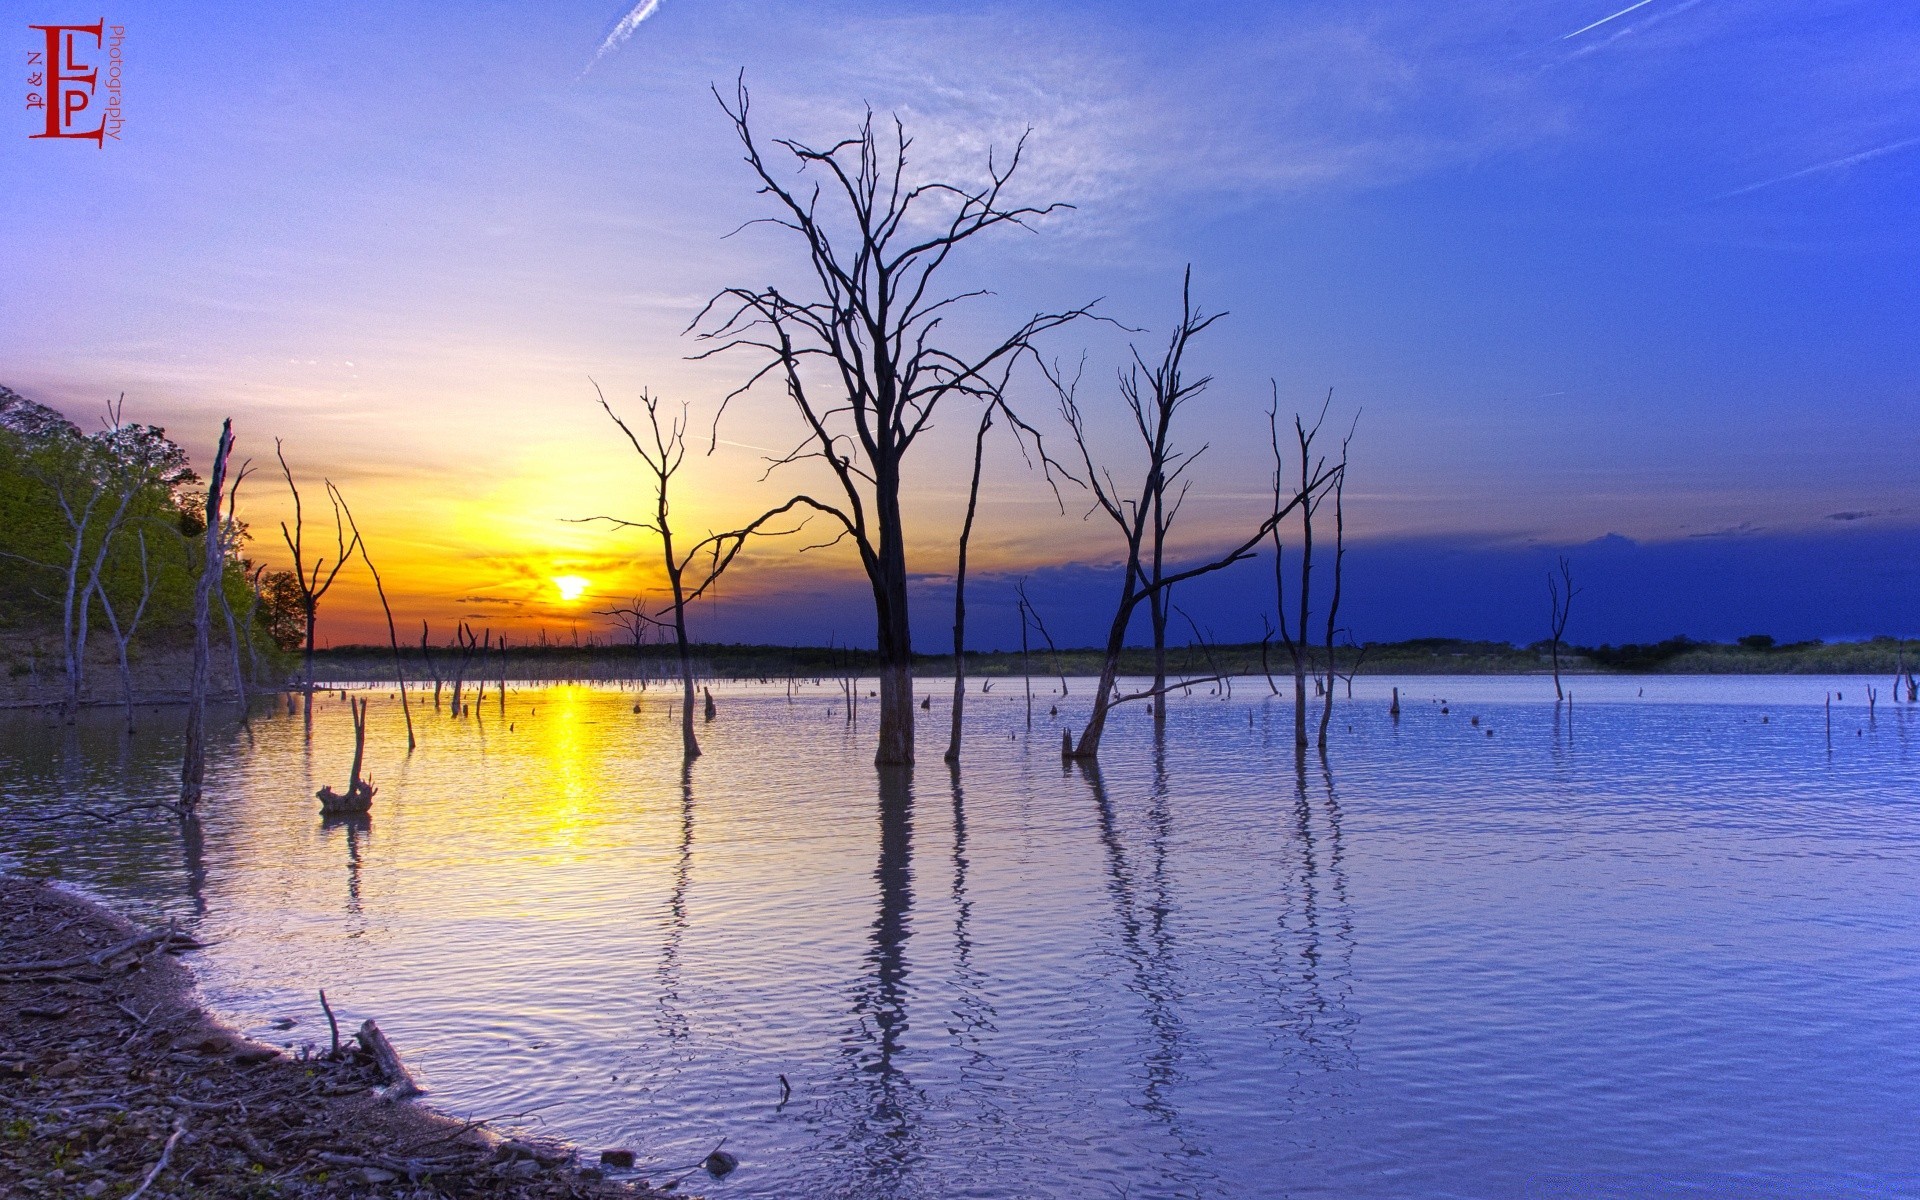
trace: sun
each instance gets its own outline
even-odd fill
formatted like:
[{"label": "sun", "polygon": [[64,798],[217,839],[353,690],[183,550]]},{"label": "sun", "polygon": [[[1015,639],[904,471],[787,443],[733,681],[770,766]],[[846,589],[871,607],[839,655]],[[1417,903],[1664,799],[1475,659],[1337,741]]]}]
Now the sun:
[{"label": "sun", "polygon": [[569,602],[576,600],[591,586],[589,579],[575,575],[554,576],[551,581],[558,590],[563,600]]}]

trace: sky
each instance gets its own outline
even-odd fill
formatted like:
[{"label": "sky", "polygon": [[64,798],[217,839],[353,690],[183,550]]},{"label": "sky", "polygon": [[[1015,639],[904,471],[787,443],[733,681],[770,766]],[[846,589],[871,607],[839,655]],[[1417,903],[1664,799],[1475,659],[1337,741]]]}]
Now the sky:
[{"label": "sky", "polygon": [[[572,518],[643,513],[648,480],[594,399],[594,383],[626,414],[646,387],[703,430],[750,369],[740,358],[699,360],[687,326],[722,287],[797,282],[803,263],[768,215],[710,88],[745,78],[762,134],[831,141],[854,130],[867,106],[904,122],[925,177],[971,179],[1030,130],[1017,194],[1074,208],[972,245],[950,268],[953,289],[991,291],[955,310],[950,336],[974,346],[1036,312],[1094,301],[1111,321],[1050,334],[1044,354],[1078,364],[1097,450],[1121,474],[1137,469],[1113,380],[1130,335],[1153,347],[1173,320],[1187,265],[1201,306],[1226,313],[1192,352],[1213,383],[1191,408],[1184,445],[1208,447],[1176,539],[1182,556],[1210,553],[1259,520],[1268,483],[1267,402],[1354,422],[1347,625],[1359,641],[1448,634],[1530,642],[1545,635],[1545,569],[1566,553],[1585,586],[1567,635],[1583,643],[1768,632],[1784,638],[1918,634],[1920,382],[1920,7],[1846,0],[1546,0],[1342,3],[777,4],[743,0],[255,5],[122,3],[84,14],[45,0],[0,0],[0,37],[25,59],[33,23],[94,19],[125,26],[125,124],[118,142],[29,140],[39,118],[18,108],[0,132],[0,381],[90,426],[114,395],[205,459],[224,416],[257,468],[240,499],[254,557],[282,566],[276,437],[313,502],[329,477],[350,497],[402,622],[471,620],[525,636],[604,630],[600,610],[661,588],[654,542]],[[972,613],[983,645],[1017,641],[1012,582],[1026,576],[1061,641],[1096,641],[1118,588],[1116,538],[1070,485],[1058,500],[1005,440],[995,445],[973,551]],[[695,617],[697,638],[872,643],[858,566],[844,548],[802,551],[819,529],[752,548]],[[765,470],[802,432],[788,400],[769,389],[736,400],[677,481],[676,519],[693,533],[728,527],[821,480],[802,467]],[[943,645],[973,416],[956,408],[913,453],[906,496],[917,649]],[[1196,624],[1223,638],[1255,637],[1272,602],[1271,564],[1250,563],[1181,597]],[[323,640],[366,641],[385,631],[367,578],[353,571],[323,610]],[[1040,428],[1063,435],[1049,392],[1027,371],[1009,398]],[[553,581],[587,580],[573,601]]]}]

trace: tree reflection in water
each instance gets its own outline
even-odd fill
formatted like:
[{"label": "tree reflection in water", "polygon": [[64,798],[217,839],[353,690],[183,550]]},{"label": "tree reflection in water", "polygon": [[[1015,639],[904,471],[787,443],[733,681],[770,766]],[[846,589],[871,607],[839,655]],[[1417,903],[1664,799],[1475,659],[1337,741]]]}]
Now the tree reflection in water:
[{"label": "tree reflection in water", "polygon": [[911,766],[880,766],[878,773],[879,856],[874,874],[879,903],[851,1003],[855,1024],[842,1042],[841,1061],[850,1078],[832,1090],[835,1099],[811,1118],[823,1130],[830,1158],[844,1159],[842,1192],[888,1196],[903,1194],[917,1158],[917,1122],[926,1099],[909,1077],[902,1063],[908,1029],[907,945],[911,933],[912,887],[913,791]]},{"label": "tree reflection in water", "polygon": [[1143,918],[1139,888],[1097,760],[1077,760],[1075,764],[1092,795],[1106,863],[1107,890],[1112,903],[1123,956],[1130,969],[1129,990],[1139,999],[1146,1035],[1141,1054],[1141,1097],[1136,1105],[1164,1129],[1174,1148],[1166,1157],[1171,1177],[1161,1181],[1187,1190],[1218,1183],[1219,1176],[1203,1163],[1208,1152],[1181,1116],[1176,1103],[1178,1090],[1185,1081],[1184,1069],[1194,1055],[1180,1008],[1183,997],[1181,974],[1169,921],[1172,904],[1166,861],[1171,824],[1163,738],[1157,738],[1148,810],[1149,893]]},{"label": "tree reflection in water", "polygon": [[673,872],[660,959],[656,972],[659,1030],[672,1044],[684,1045],[691,1032],[680,994],[682,944],[688,928],[688,901],[695,836],[695,812],[692,779],[692,760],[683,758],[680,778],[681,814],[678,854]]}]

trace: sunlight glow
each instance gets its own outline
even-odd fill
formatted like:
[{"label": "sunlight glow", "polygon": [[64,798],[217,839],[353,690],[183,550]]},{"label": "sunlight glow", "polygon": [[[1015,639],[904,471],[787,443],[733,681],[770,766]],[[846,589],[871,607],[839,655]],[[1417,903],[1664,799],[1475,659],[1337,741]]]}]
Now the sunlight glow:
[{"label": "sunlight glow", "polygon": [[588,579],[575,575],[565,575],[552,578],[552,582],[558,590],[563,600],[569,602],[577,600],[591,585]]}]

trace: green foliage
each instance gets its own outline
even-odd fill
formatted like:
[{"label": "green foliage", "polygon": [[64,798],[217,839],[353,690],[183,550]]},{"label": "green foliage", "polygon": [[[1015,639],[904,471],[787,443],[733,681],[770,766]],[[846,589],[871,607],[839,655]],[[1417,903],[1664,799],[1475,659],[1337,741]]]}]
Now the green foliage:
[{"label": "green foliage", "polygon": [[[137,636],[138,642],[169,642],[184,638],[190,620],[194,581],[204,562],[204,493],[184,451],[157,426],[126,423],[85,436],[65,426],[25,431],[0,425],[0,627],[29,634],[59,627],[75,553],[84,565],[73,582],[82,588],[103,538],[108,540],[99,585],[123,621],[132,615],[144,591],[151,589]],[[226,566],[222,589],[240,620],[252,604],[248,564],[236,554]],[[254,617],[260,629],[278,638],[273,607],[263,600]],[[94,629],[105,630],[106,620],[97,598],[88,597]]]}]

